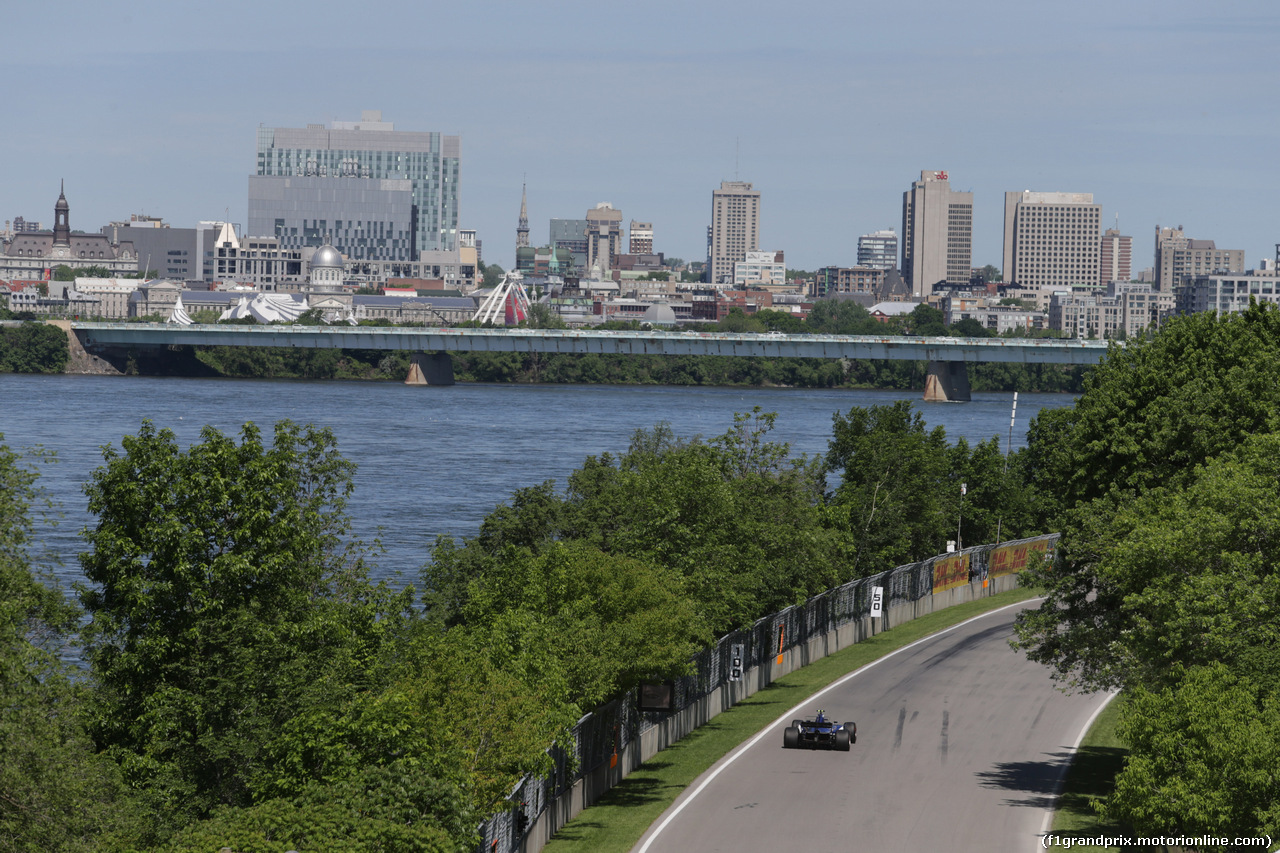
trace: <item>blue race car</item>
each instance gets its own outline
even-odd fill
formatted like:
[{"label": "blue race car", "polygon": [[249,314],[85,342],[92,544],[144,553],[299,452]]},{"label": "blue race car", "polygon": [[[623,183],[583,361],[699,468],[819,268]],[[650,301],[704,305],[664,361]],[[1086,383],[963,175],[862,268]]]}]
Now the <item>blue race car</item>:
[{"label": "blue race car", "polygon": [[829,719],[823,710],[819,710],[815,717],[802,720],[795,720],[784,731],[784,748],[790,749],[803,747],[835,749],[841,751],[849,751],[852,743],[856,743],[856,724],[852,722],[839,722]]}]

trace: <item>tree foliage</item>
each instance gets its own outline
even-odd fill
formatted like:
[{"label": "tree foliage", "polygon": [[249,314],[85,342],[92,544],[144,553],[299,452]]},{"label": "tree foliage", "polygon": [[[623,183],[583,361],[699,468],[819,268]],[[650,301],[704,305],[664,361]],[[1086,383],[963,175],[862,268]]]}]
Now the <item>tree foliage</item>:
[{"label": "tree foliage", "polygon": [[[1236,673],[1225,664],[1215,663],[1182,670],[1174,686],[1155,690],[1141,686],[1134,688],[1123,709],[1118,732],[1132,748],[1124,770],[1117,776],[1115,790],[1103,806],[1108,817],[1137,829],[1141,834],[1235,837],[1277,836],[1280,831],[1280,770],[1280,701],[1274,691]],[[1226,851],[1229,846],[1210,846],[1205,850]]]},{"label": "tree foliage", "polygon": [[252,779],[265,770],[263,748],[280,726],[319,694],[361,689],[364,673],[405,602],[368,583],[343,511],[354,467],[338,455],[330,432],[281,421],[268,448],[254,424],[243,427],[240,444],[209,427],[202,432],[203,443],[181,451],[172,433],[145,422],[138,435],[125,437],[122,451],[104,449],[105,466],[95,471],[85,490],[98,523],[86,533],[91,550],[81,558],[89,585],[80,592],[91,619],[84,632],[95,686],[97,738],[121,763],[128,779],[174,817],[205,814],[217,804],[247,805]]},{"label": "tree foliage", "polygon": [[628,557],[678,578],[698,613],[697,631],[721,632],[746,624],[763,613],[793,604],[839,581],[842,573],[840,533],[824,527],[818,509],[822,494],[821,470],[810,459],[792,459],[786,446],[767,441],[775,416],[757,411],[737,416],[733,428],[712,441],[677,438],[665,424],[636,433],[626,454],[591,457],[570,478],[565,495],[557,495],[550,484],[517,492],[509,506],[500,508],[483,523],[479,536],[460,547],[446,540],[437,549],[426,584],[439,619],[456,620],[473,591],[469,584],[511,548],[541,553],[553,542],[576,540],[614,557]]},{"label": "tree foliage", "polygon": [[1280,408],[1280,310],[1256,306],[1241,316],[1218,318],[1208,313],[1175,319],[1158,337],[1115,349],[1086,381],[1086,390],[1073,408],[1044,412],[1033,422],[1025,455],[1028,480],[1036,494],[1056,496],[1042,508],[1048,520],[1064,532],[1060,561],[1040,578],[1049,591],[1043,606],[1020,617],[1019,642],[1033,658],[1051,665],[1059,677],[1091,689],[1126,683],[1129,664],[1122,656],[1135,654],[1128,641],[1125,604],[1129,595],[1146,588],[1151,575],[1121,581],[1107,573],[1103,559],[1134,528],[1133,506],[1153,511],[1204,473],[1198,466],[1239,447],[1249,436],[1276,430]]},{"label": "tree foliage", "polygon": [[412,761],[403,761],[390,765],[363,768],[351,778],[333,785],[310,784],[295,796],[273,798],[247,808],[220,807],[210,818],[191,824],[155,850],[155,853],[187,853],[191,851],[216,851],[229,848],[240,853],[284,853],[296,850],[321,850],[333,853],[366,853],[370,851],[404,851],[408,853],[461,853],[474,850],[473,829],[458,818],[472,813],[461,806],[458,790],[432,777]]},{"label": "tree foliage", "polygon": [[1030,490],[1041,497],[1038,512],[1063,531],[1058,560],[1032,576],[1047,589],[1044,605],[1019,617],[1016,644],[1050,667],[1056,679],[1083,689],[1124,686],[1132,695],[1120,728],[1132,751],[1106,807],[1109,814],[1143,832],[1183,831],[1228,836],[1278,832],[1280,744],[1274,734],[1280,711],[1280,572],[1280,347],[1280,310],[1255,305],[1239,316],[1219,317],[1209,313],[1177,318],[1156,336],[1113,349],[1104,363],[1090,375],[1074,409],[1041,412],[1018,459]]},{"label": "tree foliage", "polygon": [[17,326],[0,328],[0,372],[25,373],[63,373],[70,356],[66,334],[58,327],[42,323],[26,322]]},{"label": "tree foliage", "polygon": [[83,691],[55,653],[77,620],[77,611],[66,603],[56,588],[34,577],[28,549],[32,543],[31,511],[38,496],[35,475],[9,448],[0,442],[0,851],[90,851],[112,841],[134,838],[141,817],[113,762],[97,754],[86,728]]}]

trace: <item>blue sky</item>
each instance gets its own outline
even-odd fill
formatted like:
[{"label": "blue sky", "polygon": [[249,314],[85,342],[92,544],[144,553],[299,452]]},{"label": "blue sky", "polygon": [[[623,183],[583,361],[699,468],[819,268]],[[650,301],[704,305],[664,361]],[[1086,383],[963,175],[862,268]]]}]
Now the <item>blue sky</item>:
[{"label": "blue sky", "polygon": [[209,218],[244,222],[257,128],[358,119],[364,109],[377,109],[398,128],[462,136],[461,217],[483,240],[485,261],[511,266],[522,180],[527,180],[532,241],[543,244],[551,217],[578,218],[600,201],[655,226],[655,249],[690,260],[704,257],[711,191],[724,179],[750,180],[762,193],[762,249],[785,249],[789,267],[854,263],[858,234],[900,225],[902,194],[923,169],[946,169],[955,188],[975,193],[974,264],[1001,263],[1004,191],[1092,192],[1106,223],[1135,238],[1134,271],[1151,264],[1154,227],[1183,225],[1188,235],[1245,250],[1249,267],[1272,254],[1280,236],[1280,74],[1274,65],[1280,10],[1275,1],[1023,0],[856,2],[713,2],[369,3],[137,2],[118,5],[72,2],[6,7],[5,96],[0,221],[19,215],[51,224],[60,179],[65,178],[73,228],[88,230],[142,212],[184,227]]}]

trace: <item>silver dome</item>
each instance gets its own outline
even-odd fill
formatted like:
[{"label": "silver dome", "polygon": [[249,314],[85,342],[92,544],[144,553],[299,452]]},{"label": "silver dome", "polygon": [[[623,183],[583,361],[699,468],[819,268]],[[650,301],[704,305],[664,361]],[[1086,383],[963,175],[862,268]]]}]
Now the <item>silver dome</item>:
[{"label": "silver dome", "polygon": [[325,268],[330,268],[343,269],[345,265],[341,255],[334,247],[326,244],[318,249],[313,255],[310,261],[310,269]]}]

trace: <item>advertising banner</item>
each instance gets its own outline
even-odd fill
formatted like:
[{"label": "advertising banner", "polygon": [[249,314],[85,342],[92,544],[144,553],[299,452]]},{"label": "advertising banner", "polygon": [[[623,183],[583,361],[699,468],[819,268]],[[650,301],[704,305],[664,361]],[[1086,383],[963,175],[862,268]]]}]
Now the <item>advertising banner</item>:
[{"label": "advertising banner", "polygon": [[1026,568],[1029,562],[1038,560],[1044,556],[1047,551],[1048,543],[1042,540],[1037,542],[1023,543],[995,548],[989,554],[988,577],[998,577],[1019,572]]},{"label": "advertising banner", "polygon": [[936,559],[933,565],[933,593],[938,593],[958,587],[968,583],[969,577],[970,555],[966,553],[948,557]]}]

